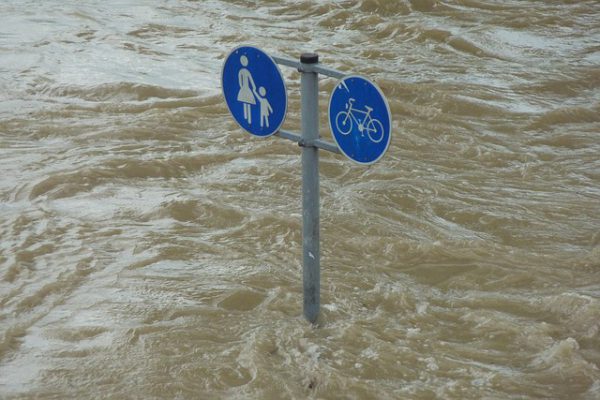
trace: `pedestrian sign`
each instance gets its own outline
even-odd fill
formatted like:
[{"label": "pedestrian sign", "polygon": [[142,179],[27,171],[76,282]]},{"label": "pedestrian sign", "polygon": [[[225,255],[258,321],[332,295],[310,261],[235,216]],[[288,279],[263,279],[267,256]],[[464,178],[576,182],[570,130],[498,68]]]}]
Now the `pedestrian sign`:
[{"label": "pedestrian sign", "polygon": [[272,58],[267,54],[258,48],[249,46],[243,46],[235,49],[229,54],[225,61],[222,72],[222,88],[226,103],[232,115],[241,128],[254,135],[264,137],[272,135],[279,130],[284,121],[287,109],[287,90],[281,72]]},{"label": "pedestrian sign", "polygon": [[362,76],[349,76],[342,79],[335,87],[331,95],[329,105],[329,124],[333,137],[341,152],[352,160],[360,164],[371,164],[379,160],[386,151],[390,143],[391,135],[391,115],[388,103],[380,89],[372,82]]}]

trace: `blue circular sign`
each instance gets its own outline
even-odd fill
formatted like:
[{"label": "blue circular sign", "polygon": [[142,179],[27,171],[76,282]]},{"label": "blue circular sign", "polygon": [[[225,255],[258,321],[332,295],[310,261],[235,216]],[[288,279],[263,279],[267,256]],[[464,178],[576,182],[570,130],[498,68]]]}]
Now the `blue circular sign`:
[{"label": "blue circular sign", "polygon": [[391,128],[392,122],[390,108],[381,90],[372,82],[362,76],[349,76],[342,79],[335,87],[331,95],[329,103],[329,124],[334,139],[342,153],[355,162],[362,164],[372,164],[381,158],[389,146],[391,139]]},{"label": "blue circular sign", "polygon": [[242,46],[234,49],[227,57],[222,68],[222,88],[226,103],[232,115],[241,128],[254,135],[264,137],[272,135],[278,131],[283,123],[287,112],[287,90],[281,72],[272,58],[260,49],[249,46]]}]

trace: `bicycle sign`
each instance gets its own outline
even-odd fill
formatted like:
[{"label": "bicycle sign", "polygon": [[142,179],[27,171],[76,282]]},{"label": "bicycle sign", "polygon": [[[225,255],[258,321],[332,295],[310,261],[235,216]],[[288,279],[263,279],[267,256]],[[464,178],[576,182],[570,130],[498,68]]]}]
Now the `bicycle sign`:
[{"label": "bicycle sign", "polygon": [[342,153],[355,162],[362,164],[372,164],[381,158],[389,146],[391,135],[391,115],[388,103],[380,89],[374,84],[365,78],[358,76],[350,76],[341,80],[335,88],[331,95],[329,105],[329,123],[333,137]]}]

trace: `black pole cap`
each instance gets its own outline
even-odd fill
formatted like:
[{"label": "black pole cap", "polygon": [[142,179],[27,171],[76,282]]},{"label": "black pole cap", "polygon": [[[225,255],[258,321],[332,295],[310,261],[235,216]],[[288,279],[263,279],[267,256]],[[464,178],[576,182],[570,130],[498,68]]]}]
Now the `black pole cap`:
[{"label": "black pole cap", "polygon": [[314,53],[302,53],[300,57],[300,62],[306,64],[315,64],[319,62],[319,59],[318,54]]}]

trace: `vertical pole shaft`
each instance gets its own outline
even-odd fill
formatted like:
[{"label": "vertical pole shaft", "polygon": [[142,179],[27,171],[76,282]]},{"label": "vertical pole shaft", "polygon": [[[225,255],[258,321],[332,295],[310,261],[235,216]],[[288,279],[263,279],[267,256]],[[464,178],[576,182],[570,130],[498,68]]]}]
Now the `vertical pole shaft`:
[{"label": "vertical pole shaft", "polygon": [[[318,73],[301,71],[301,112],[302,138],[305,144],[302,150],[302,171],[303,183],[302,187],[303,205],[303,288],[304,294],[303,309],[305,318],[311,323],[315,323],[319,314],[320,300],[320,254],[319,221],[319,159],[318,148],[312,145],[312,141],[319,138],[318,97]],[[300,60],[302,64],[318,64],[318,54],[306,53],[301,55]]]}]

